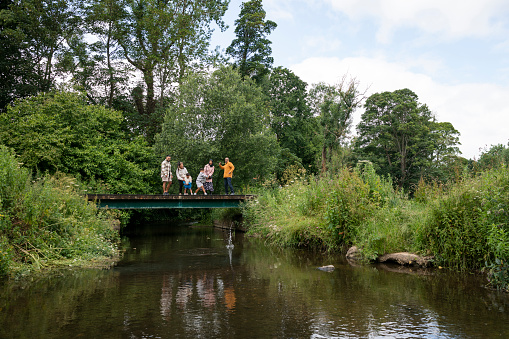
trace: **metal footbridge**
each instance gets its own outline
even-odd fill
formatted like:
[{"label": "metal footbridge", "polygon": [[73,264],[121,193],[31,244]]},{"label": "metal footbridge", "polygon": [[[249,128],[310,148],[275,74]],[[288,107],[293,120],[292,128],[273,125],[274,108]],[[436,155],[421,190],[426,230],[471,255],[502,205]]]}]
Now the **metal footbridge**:
[{"label": "metal footbridge", "polygon": [[186,208],[231,208],[238,207],[243,202],[256,196],[252,195],[153,195],[131,194],[88,194],[86,199],[97,203],[99,208],[112,209],[163,209]]}]

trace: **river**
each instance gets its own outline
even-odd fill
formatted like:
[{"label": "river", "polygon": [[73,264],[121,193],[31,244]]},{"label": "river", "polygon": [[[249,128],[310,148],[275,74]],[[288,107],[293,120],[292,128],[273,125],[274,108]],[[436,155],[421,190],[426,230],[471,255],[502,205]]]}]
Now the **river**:
[{"label": "river", "polygon": [[[240,232],[232,236],[233,248],[227,248],[230,233],[210,228],[168,224],[132,226],[130,235],[124,241],[125,255],[116,267],[108,270],[71,268],[49,275],[0,285],[0,338],[318,338],[509,338],[509,295],[484,288],[482,278],[475,275],[454,273],[443,270],[412,270],[391,266],[361,265],[350,264],[341,255],[329,255],[299,250],[273,248],[256,239],[247,239]],[[331,272],[319,271],[317,267],[332,264],[336,269]]]}]

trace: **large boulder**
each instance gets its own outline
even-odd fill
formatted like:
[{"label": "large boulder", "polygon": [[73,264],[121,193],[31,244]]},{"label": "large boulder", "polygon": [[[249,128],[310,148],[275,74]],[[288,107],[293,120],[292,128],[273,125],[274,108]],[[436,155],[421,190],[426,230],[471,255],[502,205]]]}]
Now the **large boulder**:
[{"label": "large boulder", "polygon": [[393,262],[401,265],[412,266],[419,266],[424,267],[428,266],[432,258],[430,257],[422,257],[415,254],[410,253],[406,252],[399,252],[397,253],[393,253],[385,254],[379,257],[378,261],[382,263],[389,262]]},{"label": "large boulder", "polygon": [[362,259],[361,252],[361,251],[357,246],[353,246],[349,248],[346,254],[346,258],[349,259],[354,260],[358,260]]}]

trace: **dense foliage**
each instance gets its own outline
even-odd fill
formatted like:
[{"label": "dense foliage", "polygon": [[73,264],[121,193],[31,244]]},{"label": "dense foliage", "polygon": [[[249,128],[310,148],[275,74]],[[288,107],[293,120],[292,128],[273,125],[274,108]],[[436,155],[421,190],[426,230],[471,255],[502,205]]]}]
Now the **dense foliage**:
[{"label": "dense foliage", "polygon": [[116,255],[118,234],[113,228],[113,219],[106,214],[98,212],[97,207],[78,194],[76,188],[77,184],[75,179],[66,176],[34,178],[27,169],[20,168],[17,157],[4,146],[0,146],[0,275],[6,275],[14,271],[38,269],[67,260],[66,264],[78,263],[78,261]]},{"label": "dense foliage", "polygon": [[404,89],[391,92],[375,93],[367,99],[365,105],[366,109],[358,126],[358,136],[355,146],[356,152],[360,158],[372,161],[379,168],[379,173],[393,177],[400,188],[410,189],[414,185],[424,176],[434,162],[436,167],[442,165],[443,161],[459,152],[457,148],[459,132],[454,129],[450,123],[444,124],[437,123],[429,108],[424,104],[419,103],[417,95],[408,89]]},{"label": "dense foliage", "polygon": [[147,193],[152,191],[152,185],[155,181],[157,159],[144,140],[139,137],[132,137],[122,129],[122,113],[97,105],[89,105],[84,94],[68,92],[48,92],[26,100],[17,102],[15,106],[9,106],[6,113],[0,115],[0,143],[13,148],[20,157],[20,161],[33,172],[50,173],[62,172],[73,176],[97,190],[119,193],[125,192],[138,193]]},{"label": "dense foliage", "polygon": [[406,251],[434,256],[434,264],[465,270],[487,270],[492,285],[509,289],[509,167],[505,164],[473,176],[467,176],[447,187],[439,184],[420,182],[412,199],[395,191],[390,180],[385,180],[375,173],[372,166],[368,164],[363,169],[357,168],[353,170],[344,169],[333,176],[316,178],[294,173],[285,188],[271,190],[264,190],[257,199],[246,204],[244,214],[249,224],[249,232],[281,246],[312,247],[333,250],[343,246],[358,245],[364,258],[375,261],[382,254]]},{"label": "dense foliage", "polygon": [[[178,102],[168,110],[156,147],[160,155],[172,154],[176,160],[182,161],[194,177],[202,167],[212,158],[217,163],[228,156],[235,167],[235,185],[247,186],[255,182],[270,177],[274,170],[279,152],[279,148],[275,138],[268,128],[268,112],[261,89],[250,79],[242,80],[238,72],[229,67],[222,67],[211,74],[196,74],[185,79],[179,89],[180,93]],[[216,176],[222,175],[217,167]]]},{"label": "dense foliage", "polygon": [[233,57],[236,66],[242,77],[249,77],[259,81],[263,79],[269,72],[273,62],[272,54],[271,41],[266,37],[277,27],[276,23],[270,20],[265,20],[266,13],[262,6],[262,0],[250,0],[245,2],[241,6],[241,11],[238,18],[235,22],[235,33],[236,37],[226,51],[229,55]]}]

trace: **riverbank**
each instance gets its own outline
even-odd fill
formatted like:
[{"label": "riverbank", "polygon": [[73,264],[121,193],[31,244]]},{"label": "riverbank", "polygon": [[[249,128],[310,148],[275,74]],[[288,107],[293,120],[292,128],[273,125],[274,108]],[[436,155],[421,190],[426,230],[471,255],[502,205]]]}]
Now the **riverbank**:
[{"label": "riverbank", "polygon": [[264,238],[267,242],[281,246],[318,248],[330,251],[338,251],[354,245],[360,249],[361,257],[366,261],[374,261],[384,254],[396,252],[409,252],[434,257],[433,264],[465,271],[474,270],[488,272],[491,285],[509,290],[509,226],[508,222],[509,200],[509,169],[505,166],[483,172],[473,177],[466,177],[446,187],[441,185],[421,182],[417,188],[412,199],[393,189],[392,182],[378,176],[369,164],[363,168],[345,169],[334,175],[319,178],[302,176],[296,178],[283,188],[261,191],[257,199],[247,203],[243,210],[249,234]]},{"label": "riverbank", "polygon": [[34,179],[27,169],[21,168],[14,154],[5,147],[0,146],[0,276],[16,276],[55,267],[71,266],[90,267],[103,266],[118,255],[119,234],[115,228],[118,224],[115,213],[111,211],[99,211],[95,205],[86,201],[77,191],[77,185],[74,179],[65,175],[47,176]]}]

